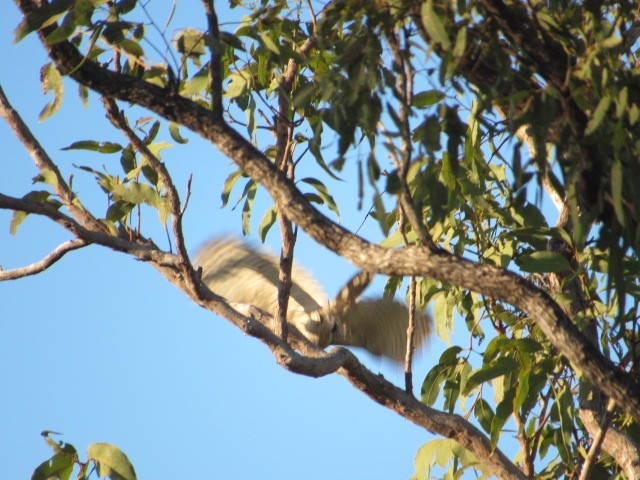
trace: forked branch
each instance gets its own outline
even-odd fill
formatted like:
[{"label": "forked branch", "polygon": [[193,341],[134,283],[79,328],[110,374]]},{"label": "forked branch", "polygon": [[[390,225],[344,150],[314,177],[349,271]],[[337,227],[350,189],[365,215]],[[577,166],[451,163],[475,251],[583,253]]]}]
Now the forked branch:
[{"label": "forked branch", "polygon": [[41,260],[26,266],[8,270],[0,270],[0,281],[13,280],[24,277],[37,274],[43,272],[54,264],[66,254],[72,251],[86,246],[88,243],[83,240],[78,239],[65,242],[61,244],[52,251]]}]

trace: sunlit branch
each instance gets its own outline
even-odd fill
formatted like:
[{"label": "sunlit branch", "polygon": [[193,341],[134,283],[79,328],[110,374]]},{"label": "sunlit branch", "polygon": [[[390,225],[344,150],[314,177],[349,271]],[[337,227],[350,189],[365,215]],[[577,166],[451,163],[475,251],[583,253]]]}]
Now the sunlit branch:
[{"label": "sunlit branch", "polygon": [[411,276],[409,286],[409,314],[407,330],[406,356],[405,359],[405,389],[409,394],[413,394],[412,362],[415,349],[414,339],[415,333],[416,294],[416,278]]},{"label": "sunlit branch", "polygon": [[[166,190],[171,212],[171,219],[174,239],[176,243],[176,249],[180,258],[183,262],[188,263],[188,254],[184,239],[182,225],[182,217],[184,213],[182,209],[179,195],[171,177],[165,166],[149,149],[144,143],[129,126],[124,116],[119,110],[115,101],[104,96],[102,100],[105,107],[109,119],[118,129],[122,131],[135,150],[141,153],[144,157],[147,163],[158,175],[162,183]],[[193,282],[197,283],[194,277]]]},{"label": "sunlit branch", "polygon": [[58,168],[46,151],[41,145],[16,110],[12,106],[0,85],[0,114],[8,124],[18,139],[20,140],[38,168],[43,173],[47,171],[51,172],[55,178],[53,188],[65,206],[76,219],[87,228],[97,230],[102,228],[99,221],[83,208],[75,195],[67,183],[62,176]]},{"label": "sunlit branch", "polygon": [[[275,118],[276,156],[276,165],[289,179],[293,181],[295,165],[291,159],[293,130],[290,109],[290,98],[293,82],[299,69],[299,63],[290,58],[280,84],[280,90],[278,98],[278,112]],[[292,224],[282,209],[278,206],[278,218],[280,226],[282,245],[278,286],[278,300],[275,315],[278,331],[282,339],[287,337],[287,327],[286,316],[288,305],[288,300],[292,284],[291,276],[295,241],[296,240]],[[299,53],[306,55],[316,44],[315,37],[310,37],[302,46]]]},{"label": "sunlit branch", "polygon": [[0,281],[12,280],[40,273],[49,268],[64,256],[68,252],[81,248],[87,245],[87,242],[80,240],[71,240],[66,242],[65,242],[57,247],[41,260],[26,266],[9,270],[0,270]]},{"label": "sunlit branch", "polygon": [[599,424],[599,428],[596,434],[593,438],[592,443],[586,458],[582,467],[582,470],[580,474],[579,480],[588,480],[589,478],[590,471],[598,455],[611,420],[610,414],[616,404],[612,401],[609,401],[606,410],[602,416]]},{"label": "sunlit branch", "polygon": [[[432,432],[454,439],[475,455],[482,459],[487,471],[502,479],[524,479],[522,472],[497,448],[492,448],[490,441],[483,433],[464,418],[456,414],[445,413],[429,407],[419,401],[412,395],[364,367],[350,351],[341,347],[336,347],[327,352],[317,349],[291,328],[288,340],[293,347],[299,349],[303,355],[296,352],[274,332],[274,318],[253,307],[225,301],[206,288],[200,297],[191,296],[197,303],[227,319],[246,333],[263,341],[271,350],[279,364],[292,372],[313,377],[321,377],[336,372],[343,376],[352,384],[376,402],[394,411],[415,424]],[[171,281],[179,286],[179,279],[167,277]]]},{"label": "sunlit branch", "polygon": [[5,195],[0,193],[0,209],[6,209],[40,215],[50,219],[73,234],[80,240],[89,243],[99,244],[114,250],[128,253],[143,261],[153,262],[157,264],[174,268],[178,267],[177,257],[161,251],[149,242],[134,242],[109,234],[105,226],[102,231],[90,230],[86,228],[75,219],[61,212],[57,209],[45,203],[26,200]]}]

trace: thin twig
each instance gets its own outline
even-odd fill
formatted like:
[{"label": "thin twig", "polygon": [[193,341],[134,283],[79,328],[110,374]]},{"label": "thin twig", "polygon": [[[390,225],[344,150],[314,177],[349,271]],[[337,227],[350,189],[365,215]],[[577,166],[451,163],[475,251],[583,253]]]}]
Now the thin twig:
[{"label": "thin twig", "polygon": [[221,56],[215,49],[220,46],[212,43],[219,43],[220,34],[218,20],[214,5],[213,0],[202,0],[208,24],[208,31],[213,41],[209,45],[210,54],[209,73],[211,84],[211,107],[214,114],[222,118],[223,107],[222,96],[222,75]]},{"label": "thin twig", "polygon": [[405,389],[407,393],[413,395],[412,367],[412,363],[415,347],[414,343],[415,325],[416,299],[416,277],[411,277],[409,287],[409,309],[407,333],[407,337],[405,363]]},{"label": "thin twig", "polygon": [[611,420],[611,416],[610,414],[615,406],[615,402],[610,398],[606,408],[606,410],[600,420],[599,429],[594,437],[580,474],[579,480],[587,480],[589,477],[590,471],[599,453],[608,428]]},{"label": "thin twig", "polygon": [[408,171],[411,164],[412,150],[411,130],[410,123],[412,90],[413,86],[412,77],[413,73],[411,63],[405,58],[411,58],[401,50],[401,46],[397,37],[393,32],[387,32],[386,37],[393,52],[397,71],[399,72],[396,79],[395,94],[400,99],[401,107],[399,115],[401,123],[400,127],[402,140],[400,149],[402,158],[396,160],[396,165],[400,182],[400,190],[397,196],[399,205],[418,238],[419,243],[435,251],[436,246],[420,214],[414,204],[407,182]]},{"label": "thin twig", "polygon": [[279,268],[279,273],[277,293],[277,305],[275,314],[276,326],[276,333],[281,339],[286,340],[288,336],[288,325],[286,320],[287,316],[288,302],[292,284],[292,273],[293,255],[295,243],[295,234],[292,227],[291,221],[286,218],[281,210],[278,210],[282,245]]},{"label": "thin twig", "polygon": [[64,256],[68,252],[81,248],[89,244],[83,240],[77,239],[65,242],[57,247],[41,260],[26,266],[9,270],[4,270],[0,269],[0,281],[12,280],[40,273],[49,268]]},{"label": "thin twig", "polygon": [[[187,250],[185,245],[182,227],[182,217],[183,211],[181,207],[180,197],[169,173],[165,166],[149,149],[144,143],[135,133],[128,124],[125,117],[120,111],[115,101],[103,96],[102,101],[104,105],[109,119],[115,127],[122,131],[135,150],[141,153],[150,167],[157,173],[166,190],[172,216],[172,225],[174,240],[176,244],[176,250],[178,255],[184,263],[189,263]],[[197,282],[194,276],[194,282]]]},{"label": "thin twig", "polygon": [[181,215],[184,215],[188,207],[189,202],[191,195],[191,187],[193,175],[191,173],[188,178],[187,183],[186,189],[185,198],[181,212]]},{"label": "thin twig", "polygon": [[[293,125],[290,116],[290,96],[294,79],[300,65],[295,60],[290,59],[280,83],[280,89],[278,101],[278,112],[275,118],[274,132],[276,139],[276,164],[281,171],[285,173],[290,180],[294,179],[295,165],[292,161],[292,151]],[[286,339],[288,335],[286,317],[287,310],[292,281],[291,275],[293,259],[293,254],[296,237],[292,224],[278,204],[278,214],[282,243],[278,289],[278,298],[275,316],[277,332],[281,339]],[[315,37],[309,37],[298,51],[305,56],[316,43]]]}]

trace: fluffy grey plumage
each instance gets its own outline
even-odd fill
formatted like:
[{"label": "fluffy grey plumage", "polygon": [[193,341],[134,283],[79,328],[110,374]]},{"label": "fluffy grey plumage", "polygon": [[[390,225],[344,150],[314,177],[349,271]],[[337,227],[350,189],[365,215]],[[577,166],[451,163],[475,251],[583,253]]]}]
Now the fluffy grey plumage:
[{"label": "fluffy grey plumage", "polygon": [[[313,343],[322,349],[330,345],[344,345],[364,348],[375,355],[389,358],[397,362],[404,361],[406,346],[406,331],[408,323],[408,310],[405,304],[386,298],[357,300],[373,277],[370,273],[362,272],[352,278],[331,303],[320,286],[307,271],[294,265],[292,271],[292,285],[287,314],[287,321],[294,326]],[[275,255],[255,249],[237,238],[223,237],[214,239],[198,252],[194,261],[195,267],[202,267],[202,279],[213,292],[231,301],[253,305],[273,315],[277,305],[277,288],[279,272],[279,261]],[[420,348],[431,331],[431,319],[425,312],[416,311],[415,345]]]}]

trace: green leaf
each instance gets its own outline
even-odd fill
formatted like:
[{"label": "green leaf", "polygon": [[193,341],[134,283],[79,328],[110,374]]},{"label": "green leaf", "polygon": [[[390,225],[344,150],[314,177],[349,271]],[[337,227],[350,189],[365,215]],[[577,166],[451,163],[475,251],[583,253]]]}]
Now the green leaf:
[{"label": "green leaf", "polygon": [[54,93],[54,99],[46,105],[41,112],[38,119],[39,121],[43,121],[58,111],[62,103],[64,90],[63,86],[62,77],[56,67],[51,62],[42,67],[40,73],[42,90],[46,94],[51,91]]},{"label": "green leaf", "polygon": [[76,21],[78,25],[87,26],[91,26],[91,17],[95,9],[96,5],[90,0],[76,0],[73,10],[76,17]]},{"label": "green leaf", "polygon": [[432,407],[437,400],[440,392],[441,385],[447,378],[447,372],[451,367],[450,365],[442,364],[437,364],[429,371],[424,380],[421,389],[421,402]]},{"label": "green leaf", "polygon": [[400,192],[402,185],[397,170],[393,170],[386,175],[386,185],[385,189],[388,194],[394,195]]},{"label": "green leaf", "polygon": [[126,218],[135,206],[135,205],[126,201],[119,200],[112,203],[107,210],[106,215],[106,219],[112,222],[120,222],[125,223]]},{"label": "green leaf", "polygon": [[148,147],[149,151],[158,159],[162,158],[161,157],[160,152],[165,149],[171,148],[173,145],[165,141],[161,141],[148,145]]},{"label": "green leaf", "polygon": [[519,411],[522,406],[527,398],[529,393],[529,385],[530,371],[525,370],[518,373],[518,381],[516,385],[516,392],[514,402],[514,411]]},{"label": "green leaf", "polygon": [[387,214],[382,200],[382,196],[377,192],[373,196],[374,204],[374,217],[378,222],[385,237],[389,234],[388,214]]},{"label": "green leaf", "polygon": [[99,477],[108,476],[113,480],[136,480],[136,476],[132,464],[124,453],[114,445],[106,443],[93,443],[87,449],[87,453],[88,459],[94,462],[97,466]]},{"label": "green leaf", "polygon": [[135,154],[131,145],[130,145],[125,148],[122,151],[120,159],[120,163],[122,167],[125,174],[128,174],[133,171],[136,167],[136,158]]},{"label": "green leaf", "polygon": [[244,235],[249,236],[250,234],[250,224],[251,214],[253,203],[257,189],[258,184],[251,180],[247,184],[245,191],[246,195],[246,199],[243,206],[242,215],[242,230]]},{"label": "green leaf", "polygon": [[[32,191],[22,197],[25,200],[32,202],[43,203],[47,203],[55,208],[59,208],[62,204],[56,200],[49,200],[50,192],[44,191]],[[10,223],[10,233],[12,236],[16,235],[19,225],[25,220],[29,213],[27,212],[15,210]]]},{"label": "green leaf", "polygon": [[436,104],[442,100],[446,96],[442,91],[432,89],[415,94],[413,98],[412,105],[417,108],[425,108]]},{"label": "green leaf", "polygon": [[22,21],[14,31],[14,43],[17,43],[21,40],[28,34],[34,31],[47,26],[53,23],[70,8],[74,5],[73,0],[54,0],[32,11],[26,15]]},{"label": "green leaf", "polygon": [[219,39],[227,45],[235,49],[238,49],[242,51],[245,51],[244,45],[243,45],[241,40],[237,36],[233,34],[228,32],[220,31],[219,34]]},{"label": "green leaf", "polygon": [[125,185],[121,183],[112,186],[110,190],[115,201],[121,200],[136,205],[143,203],[156,207],[159,205],[159,200],[160,198],[156,190],[146,183],[130,182],[129,184]]},{"label": "green leaf", "polygon": [[101,153],[110,154],[118,152],[124,149],[122,146],[116,143],[110,142],[100,142],[89,140],[83,141],[77,141],[66,147],[62,148],[62,150],[86,150],[95,151]]},{"label": "green leaf", "polygon": [[260,223],[258,233],[260,238],[263,243],[265,242],[267,233],[274,224],[277,218],[277,209],[275,206],[271,206],[265,213]]},{"label": "green leaf", "polygon": [[584,132],[585,135],[589,135],[595,131],[601,124],[613,100],[611,96],[608,94],[601,98],[589,121],[588,122]]},{"label": "green leaf", "polygon": [[40,464],[34,471],[30,480],[49,480],[53,479],[62,480],[67,480],[70,478],[77,456],[72,455],[62,452],[58,452],[49,459]]},{"label": "green leaf", "polygon": [[555,252],[542,251],[529,254],[525,254],[515,258],[516,263],[522,271],[534,273],[559,272],[568,271],[570,267],[568,260],[562,254]]},{"label": "green leaf", "polygon": [[119,0],[116,2],[117,12],[120,14],[124,14],[129,12],[134,9],[137,3],[137,0]]},{"label": "green leaf", "polygon": [[431,469],[436,465],[443,467],[455,462],[459,463],[463,470],[469,468],[473,468],[482,471],[481,465],[475,456],[456,441],[452,439],[444,438],[446,439],[435,439],[428,442],[421,446],[416,454],[415,461],[415,473],[412,475],[411,480],[419,480],[431,478]]},{"label": "green leaf", "polygon": [[518,351],[528,353],[534,353],[538,352],[542,350],[541,344],[537,341],[533,339],[529,338],[522,338],[518,339],[512,340],[512,344]]},{"label": "green leaf", "polygon": [[553,406],[560,423],[560,428],[556,437],[558,450],[562,457],[566,461],[571,457],[570,453],[572,441],[572,434],[574,427],[574,421],[575,415],[573,401],[573,396],[569,387],[565,385],[560,392]]},{"label": "green leaf", "polygon": [[227,85],[226,90],[224,95],[229,98],[235,98],[239,97],[245,93],[249,86],[247,80],[243,75],[237,73],[233,73],[229,75],[230,82]]},{"label": "green leaf", "polygon": [[502,376],[511,373],[517,369],[518,365],[516,361],[509,357],[500,357],[472,373],[469,378],[466,390],[468,392],[474,387],[481,384]]},{"label": "green leaf", "polygon": [[210,80],[209,73],[207,68],[202,68],[190,79],[183,84],[180,91],[184,95],[188,96],[200,94],[206,90],[209,84]]},{"label": "green leaf", "polygon": [[59,27],[52,32],[46,36],[46,44],[51,45],[67,40],[74,32],[76,28],[75,14],[72,10],[71,12],[67,13]]},{"label": "green leaf", "polygon": [[119,44],[127,53],[136,57],[144,57],[144,52],[142,48],[139,43],[130,39],[124,38]]},{"label": "green leaf", "polygon": [[328,190],[324,184],[315,178],[308,177],[303,179],[300,181],[310,185],[314,188],[322,200],[329,208],[332,211],[336,214],[337,220],[340,223],[340,215],[339,210],[333,198],[329,193]]},{"label": "green leaf", "polygon": [[233,187],[237,181],[244,173],[241,169],[237,169],[237,170],[230,174],[225,181],[222,188],[221,197],[222,203],[221,208],[223,208],[227,205],[231,191]]},{"label": "green leaf", "polygon": [[439,117],[432,115],[425,118],[425,120],[412,131],[412,141],[422,143],[428,150],[437,151],[441,148],[440,142],[441,128],[441,123]]},{"label": "green leaf", "polygon": [[497,406],[495,415],[492,421],[490,433],[492,449],[496,448],[499,439],[502,432],[503,427],[513,412],[513,408],[515,393],[515,385],[511,385],[504,393],[503,399]]},{"label": "green leaf", "polygon": [[474,406],[474,414],[479,423],[484,430],[488,433],[491,431],[491,427],[495,414],[492,409],[488,402],[481,398],[479,398],[476,402]]},{"label": "green leaf", "polygon": [[457,355],[463,350],[460,346],[451,346],[444,351],[441,355],[439,361],[440,364],[453,365],[458,363]]},{"label": "green leaf", "polygon": [[453,413],[455,406],[457,400],[460,394],[461,380],[459,373],[459,371],[454,371],[452,376],[446,380],[444,385],[443,392],[444,399],[443,410]]},{"label": "green leaf", "polygon": [[270,37],[267,33],[261,32],[260,34],[260,38],[267,49],[278,56],[280,53],[280,48]]},{"label": "green leaf", "polygon": [[[160,122],[157,120],[152,123],[152,124],[142,141],[147,146],[153,142],[157,136],[159,132],[160,126]],[[142,129],[142,127],[147,125],[149,121],[153,120],[154,117],[150,116],[140,117],[136,122],[136,127]]]},{"label": "green leaf", "polygon": [[444,183],[448,189],[452,191],[456,189],[456,164],[452,157],[450,156],[448,152],[443,152],[442,157],[442,178]]},{"label": "green leaf", "polygon": [[171,214],[171,205],[167,197],[158,197],[158,203],[156,206],[158,213],[159,220],[163,226],[163,227],[167,228],[167,222]]},{"label": "green leaf", "polygon": [[202,56],[205,52],[205,45],[204,34],[199,30],[192,28],[187,28],[177,33],[175,41],[177,51],[187,56]]},{"label": "green leaf", "polygon": [[180,144],[185,144],[189,142],[189,139],[184,138],[180,133],[179,128],[180,125],[174,122],[170,122],[169,125],[169,131],[171,138],[175,141]]},{"label": "green leaf", "polygon": [[612,201],[616,218],[621,226],[625,227],[625,218],[626,214],[623,205],[623,189],[624,183],[622,162],[616,157],[611,168],[611,189]]},{"label": "green leaf", "polygon": [[451,47],[451,41],[449,38],[443,19],[439,16],[434,7],[434,0],[428,0],[422,4],[421,13],[422,21],[428,34],[434,42],[441,44],[442,48],[448,51]]}]

